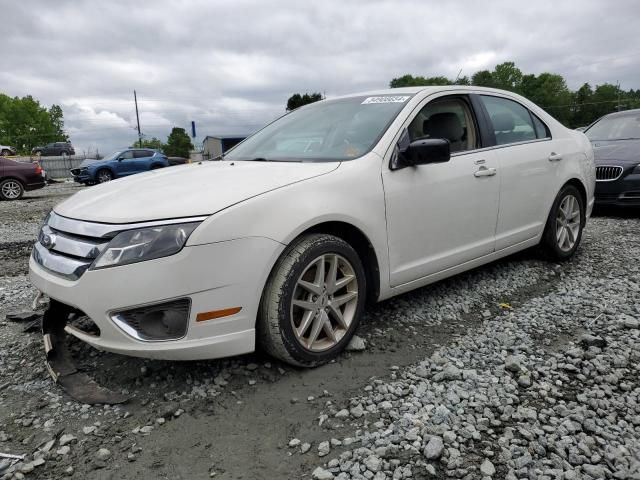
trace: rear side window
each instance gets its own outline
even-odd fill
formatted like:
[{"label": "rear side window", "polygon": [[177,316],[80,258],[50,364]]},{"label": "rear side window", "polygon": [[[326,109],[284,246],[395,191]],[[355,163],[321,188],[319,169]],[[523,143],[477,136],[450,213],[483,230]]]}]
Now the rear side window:
[{"label": "rear side window", "polygon": [[145,150],[137,150],[135,151],[134,152],[134,158],[144,158],[153,156],[153,152]]},{"label": "rear side window", "polygon": [[505,98],[481,95],[481,98],[487,110],[492,123],[493,128],[497,145],[503,145],[534,140],[546,137],[546,131],[543,137],[539,137],[531,115],[528,109],[516,102]]},{"label": "rear side window", "polygon": [[531,117],[532,117],[536,133],[538,139],[551,138],[551,134],[549,129],[546,124],[539,119],[535,114],[531,113]]}]

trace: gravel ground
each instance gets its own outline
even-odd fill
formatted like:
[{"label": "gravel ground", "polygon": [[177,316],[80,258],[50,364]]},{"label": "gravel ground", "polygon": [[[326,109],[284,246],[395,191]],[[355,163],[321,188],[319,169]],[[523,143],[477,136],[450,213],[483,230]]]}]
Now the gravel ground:
[{"label": "gravel ground", "polygon": [[0,478],[112,478],[363,479],[496,478],[519,479],[640,478],[639,325],[640,314],[639,219],[637,212],[606,212],[590,220],[579,253],[570,263],[555,265],[539,260],[535,252],[527,252],[368,308],[358,335],[364,341],[329,365],[313,370],[294,369],[259,353],[224,360],[201,362],[164,362],[124,357],[96,351],[78,341],[71,344],[77,363],[106,386],[131,394],[132,401],[116,407],[81,405],[65,396],[50,380],[45,370],[40,334],[22,332],[26,324],[3,320],[6,313],[26,310],[34,293],[26,278],[29,248],[45,211],[80,187],[64,184],[29,193],[22,202],[0,202],[0,452],[27,456],[21,462],[0,458]]}]

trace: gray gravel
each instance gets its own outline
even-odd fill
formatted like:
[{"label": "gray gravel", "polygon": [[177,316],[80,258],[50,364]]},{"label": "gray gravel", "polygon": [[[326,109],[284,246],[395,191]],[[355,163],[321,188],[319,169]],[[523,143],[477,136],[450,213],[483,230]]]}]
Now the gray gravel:
[{"label": "gray gravel", "polygon": [[207,362],[159,362],[98,352],[77,341],[71,347],[79,365],[110,388],[129,392],[133,401],[121,406],[87,406],[71,401],[51,381],[44,370],[40,335],[22,333],[23,324],[3,320],[6,313],[27,308],[34,292],[26,277],[29,248],[44,212],[79,187],[59,185],[29,194],[23,202],[0,202],[0,408],[0,452],[27,455],[23,461],[0,459],[0,479],[26,478],[262,478],[375,479],[479,478],[538,479],[640,478],[640,388],[638,383],[640,298],[638,214],[619,218],[602,216],[591,219],[578,258],[561,265],[549,264],[530,251],[369,308],[352,349],[334,363],[315,370],[296,370],[260,354]]},{"label": "gray gravel", "polygon": [[[571,264],[553,268],[558,279],[542,286],[530,277],[531,290],[526,301],[499,314],[488,316],[481,325],[422,361],[405,369],[392,369],[391,379],[373,379],[362,395],[351,398],[348,405],[331,405],[324,414],[342,417],[344,408],[350,408],[352,435],[357,448],[346,450],[323,466],[338,479],[394,479],[430,476],[458,478],[553,479],[640,479],[640,353],[639,344],[640,292],[640,248],[636,219],[595,219],[591,223],[585,246]],[[451,304],[453,315],[461,315],[464,305]],[[370,468],[372,458],[382,459],[382,468]]]}]

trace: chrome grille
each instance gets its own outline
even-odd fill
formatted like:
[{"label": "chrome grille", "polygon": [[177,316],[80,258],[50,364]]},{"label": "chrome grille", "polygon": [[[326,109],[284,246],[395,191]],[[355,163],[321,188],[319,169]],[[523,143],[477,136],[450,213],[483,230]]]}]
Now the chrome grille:
[{"label": "chrome grille", "polygon": [[614,181],[618,179],[622,174],[623,168],[619,166],[596,166],[596,181]]},{"label": "chrome grille", "polygon": [[109,242],[118,232],[110,231],[114,226],[109,226],[106,230],[104,224],[98,224],[68,219],[59,216],[52,212],[39,232],[38,240],[34,246],[33,255],[36,262],[49,271],[53,273],[72,280],[78,280],[105,248]]}]

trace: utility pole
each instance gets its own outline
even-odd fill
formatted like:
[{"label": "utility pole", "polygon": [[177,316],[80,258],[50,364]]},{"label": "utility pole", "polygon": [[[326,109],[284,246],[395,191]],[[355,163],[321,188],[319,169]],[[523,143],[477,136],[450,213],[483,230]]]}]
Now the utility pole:
[{"label": "utility pole", "polygon": [[138,135],[139,139],[139,147],[142,148],[142,137],[140,127],[139,115],[138,108],[136,91],[134,89],[134,98],[136,114],[137,126]]},{"label": "utility pole", "polygon": [[620,83],[621,82],[617,81],[617,103],[618,103],[617,107],[617,111],[619,112],[621,111],[620,96]]}]

